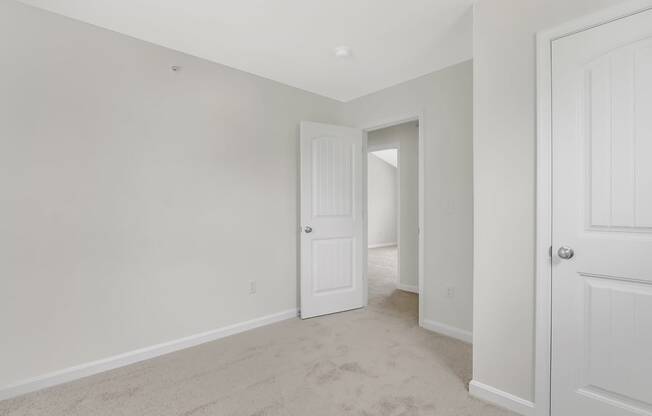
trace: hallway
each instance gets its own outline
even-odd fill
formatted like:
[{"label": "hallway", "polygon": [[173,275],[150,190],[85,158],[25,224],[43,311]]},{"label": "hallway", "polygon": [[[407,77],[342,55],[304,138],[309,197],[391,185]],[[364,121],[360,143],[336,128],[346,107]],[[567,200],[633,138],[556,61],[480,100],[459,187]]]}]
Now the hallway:
[{"label": "hallway", "polygon": [[369,296],[369,308],[380,314],[390,314],[402,317],[407,322],[418,325],[418,295],[414,293],[399,290],[396,288],[397,282],[397,246],[374,248],[368,250],[368,274]]}]

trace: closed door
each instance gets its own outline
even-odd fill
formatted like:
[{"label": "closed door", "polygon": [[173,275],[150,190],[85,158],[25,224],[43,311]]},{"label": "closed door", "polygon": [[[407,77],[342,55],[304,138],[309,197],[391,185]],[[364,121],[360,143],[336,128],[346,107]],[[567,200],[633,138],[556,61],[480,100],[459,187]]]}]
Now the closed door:
[{"label": "closed door", "polygon": [[301,318],[306,318],[359,308],[364,305],[363,263],[364,259],[363,218],[363,131],[352,128],[307,122],[302,122],[300,135],[301,217],[301,279]]},{"label": "closed door", "polygon": [[552,344],[551,407],[553,416],[619,416],[652,415],[652,11],[646,11],[553,41],[553,217]]}]

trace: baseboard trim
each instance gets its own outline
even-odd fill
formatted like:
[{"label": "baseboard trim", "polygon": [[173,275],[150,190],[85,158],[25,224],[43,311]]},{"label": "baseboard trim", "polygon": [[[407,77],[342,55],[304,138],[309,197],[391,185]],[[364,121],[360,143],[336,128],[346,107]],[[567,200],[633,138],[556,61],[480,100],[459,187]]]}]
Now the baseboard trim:
[{"label": "baseboard trim", "polygon": [[469,393],[474,397],[478,399],[501,407],[524,416],[535,416],[535,407],[534,403],[495,388],[474,380],[472,380],[469,385]]},{"label": "baseboard trim", "polygon": [[376,248],[380,248],[396,246],[399,244],[396,242],[392,242],[394,243],[386,243],[380,244],[368,245],[369,250],[370,249]]},{"label": "baseboard trim", "polygon": [[423,328],[444,335],[460,340],[467,343],[472,344],[473,340],[472,332],[464,330],[445,324],[435,321],[424,319],[422,323]]},{"label": "baseboard trim", "polygon": [[23,381],[15,384],[0,388],[0,401],[24,394],[89,376],[135,363],[216,340],[267,325],[297,317],[298,309],[291,309],[285,311],[197,334],[171,341],[128,352],[103,359],[74,366]]},{"label": "baseboard trim", "polygon": [[418,287],[416,286],[402,284],[398,284],[397,287],[400,290],[404,291],[418,294],[419,292]]}]

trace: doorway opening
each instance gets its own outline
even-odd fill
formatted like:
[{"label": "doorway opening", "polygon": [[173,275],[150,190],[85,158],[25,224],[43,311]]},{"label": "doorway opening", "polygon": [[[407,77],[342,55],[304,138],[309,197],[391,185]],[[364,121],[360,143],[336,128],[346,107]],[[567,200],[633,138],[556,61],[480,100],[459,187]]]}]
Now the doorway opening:
[{"label": "doorway opening", "polygon": [[366,205],[367,209],[367,269],[368,303],[370,307],[385,307],[392,304],[393,310],[412,315],[417,322],[419,317],[419,125],[417,119],[367,131]]}]

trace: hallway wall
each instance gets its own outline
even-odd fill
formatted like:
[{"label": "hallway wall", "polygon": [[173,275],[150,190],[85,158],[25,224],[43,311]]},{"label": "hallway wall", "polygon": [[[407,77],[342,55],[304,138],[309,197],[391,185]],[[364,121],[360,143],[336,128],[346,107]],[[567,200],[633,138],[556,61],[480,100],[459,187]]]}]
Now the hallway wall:
[{"label": "hallway wall", "polygon": [[368,247],[374,247],[397,244],[398,202],[398,176],[397,168],[382,160],[372,153],[368,153],[368,162],[367,188],[368,196]]},{"label": "hallway wall", "polygon": [[417,121],[410,122],[373,131],[368,133],[368,145],[380,146],[396,145],[400,147],[399,155],[400,183],[399,202],[400,228],[398,238],[400,246],[400,283],[404,289],[418,290],[418,163],[419,129]]}]

